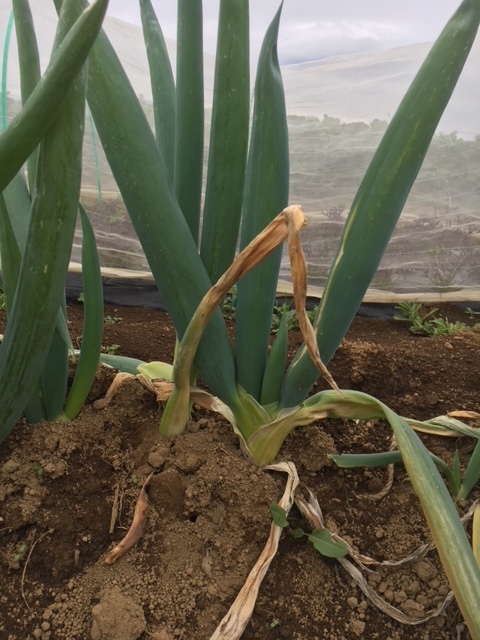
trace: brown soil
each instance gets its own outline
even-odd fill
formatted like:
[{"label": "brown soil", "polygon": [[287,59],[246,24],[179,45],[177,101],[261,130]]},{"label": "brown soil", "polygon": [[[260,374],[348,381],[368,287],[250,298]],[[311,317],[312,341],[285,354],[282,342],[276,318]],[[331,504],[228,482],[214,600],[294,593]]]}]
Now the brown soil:
[{"label": "brown soil", "polygon": [[[208,640],[231,604],[267,540],[270,524],[269,505],[282,495],[286,477],[257,469],[245,463],[229,424],[195,410],[187,432],[170,443],[157,435],[161,407],[137,381],[125,383],[109,407],[97,411],[91,403],[104,395],[112,376],[103,370],[80,417],[71,423],[28,425],[21,422],[0,449],[0,565],[4,579],[0,602],[0,639],[5,640],[45,639],[92,640]],[[317,495],[329,528],[338,532],[360,551],[381,560],[402,558],[430,539],[422,513],[403,469],[397,465],[393,489],[379,502],[368,498],[386,485],[386,469],[340,471],[327,460],[327,453],[384,451],[390,446],[391,432],[384,424],[327,421],[298,431],[284,444],[279,459],[295,461],[302,481]],[[243,637],[247,640],[415,639],[469,638],[455,604],[427,623],[407,628],[373,607],[336,561],[321,557],[305,539],[297,540],[284,533],[277,555],[262,585],[255,610]],[[424,420],[457,409],[477,410],[480,404],[480,333],[474,330],[435,338],[414,337],[405,325],[394,321],[357,318],[329,368],[340,387],[359,389],[377,397],[401,414]],[[175,335],[165,313],[107,306],[104,346],[119,345],[117,353],[148,360],[171,361]],[[434,551],[426,559],[400,568],[381,569],[367,580],[389,602],[410,615],[421,616],[444,598],[449,588]],[[105,554],[122,539],[130,523],[141,483],[152,470],[146,529],[140,542],[114,565],[105,565]],[[466,462],[472,441],[428,437],[425,444],[449,462],[457,446]],[[82,306],[69,307],[72,338],[80,342]],[[451,320],[469,321],[462,309],[443,309]],[[292,527],[309,528],[297,511],[292,510]],[[118,515],[111,527],[112,507],[117,497]],[[300,340],[294,331],[290,336],[292,347]]]}]

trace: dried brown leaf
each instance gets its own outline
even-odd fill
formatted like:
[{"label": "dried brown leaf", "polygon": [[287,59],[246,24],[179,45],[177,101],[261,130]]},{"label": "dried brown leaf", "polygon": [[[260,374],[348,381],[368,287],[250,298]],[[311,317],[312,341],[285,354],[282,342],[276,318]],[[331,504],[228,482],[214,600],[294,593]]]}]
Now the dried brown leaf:
[{"label": "dried brown leaf", "polygon": [[146,490],[154,473],[151,473],[147,478],[143,484],[136,502],[132,523],[126,535],[118,545],[108,553],[105,559],[105,564],[113,564],[132,547],[136,544],[143,534],[148,506],[148,497]]},{"label": "dried brown leaf", "polygon": [[97,400],[93,403],[94,409],[103,409],[108,406],[118,391],[119,387],[128,379],[135,379],[135,376],[130,373],[121,372],[117,373],[106,394],[103,398]]},{"label": "dried brown leaf", "polygon": [[469,411],[459,410],[457,411],[452,411],[447,413],[447,416],[450,417],[468,419],[480,419],[480,413],[475,412],[473,411]]},{"label": "dried brown leaf", "polygon": [[[252,569],[245,583],[228,612],[209,640],[238,640],[242,635],[252,615],[261,583],[277,551],[282,529],[272,522],[270,534],[264,549],[257,562]],[[288,473],[288,479],[284,494],[279,502],[280,506],[288,513],[293,503],[295,491],[299,482],[298,475],[294,464],[290,462],[283,462],[265,468]]]},{"label": "dried brown leaf", "polygon": [[319,351],[315,332],[309,319],[306,312],[307,280],[307,276],[306,263],[300,239],[299,232],[300,228],[297,221],[297,211],[298,207],[291,207],[283,212],[286,217],[289,230],[288,241],[288,245],[291,268],[295,308],[299,324],[299,327],[311,358],[316,367],[332,388],[340,393],[339,389],[332,376],[322,361]]},{"label": "dried brown leaf", "polygon": [[[443,601],[439,603],[435,609],[431,610],[422,618],[414,618],[407,615],[386,601],[370,586],[358,567],[345,557],[337,559],[357,584],[362,591],[374,605],[389,616],[403,624],[412,625],[422,624],[439,615],[453,600],[453,591],[449,592]],[[358,553],[344,540],[336,534],[331,533],[332,539],[343,542],[346,546],[351,557],[363,570],[371,571],[364,565],[391,566],[399,566],[410,562],[417,561],[424,556],[436,546],[432,543],[423,545],[408,556],[396,561],[378,561]],[[302,513],[308,520],[313,528],[318,529],[324,528],[323,515],[318,500],[309,490],[309,503],[297,498],[297,503]],[[473,517],[478,501],[475,501],[462,519],[463,524]]]}]

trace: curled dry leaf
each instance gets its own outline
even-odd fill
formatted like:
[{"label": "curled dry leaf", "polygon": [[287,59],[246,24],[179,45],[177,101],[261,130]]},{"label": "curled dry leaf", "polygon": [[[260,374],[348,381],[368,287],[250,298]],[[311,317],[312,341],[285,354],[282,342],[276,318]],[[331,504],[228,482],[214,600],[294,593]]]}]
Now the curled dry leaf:
[{"label": "curled dry leaf", "polygon": [[[209,640],[238,640],[242,635],[252,615],[261,583],[277,551],[282,529],[272,522],[270,530],[270,534],[264,549],[257,562],[252,569],[245,583],[227,614],[222,620]],[[286,488],[279,504],[288,514],[293,503],[296,489],[299,485],[299,480],[295,465],[291,462],[282,462],[265,468],[265,469],[286,472],[288,476]]]},{"label": "curled dry leaf", "polygon": [[320,373],[334,390],[340,393],[339,388],[321,358],[318,347],[317,339],[314,330],[306,312],[307,280],[307,274],[306,263],[304,254],[300,239],[299,232],[303,225],[299,225],[299,213],[301,213],[300,207],[293,206],[284,210],[283,214],[287,222],[288,234],[288,246],[294,297],[295,308],[300,330],[311,359]]},{"label": "curled dry leaf", "polygon": [[[422,618],[413,618],[385,601],[369,584],[358,567],[345,557],[337,558],[337,559],[370,601],[378,608],[389,616],[403,624],[412,625],[420,625],[437,616],[453,601],[453,591],[449,592],[443,601],[438,604],[436,608],[431,610]],[[342,541],[347,547],[349,555],[363,570],[370,571],[366,565],[389,566],[399,566],[410,562],[417,561],[424,556],[436,546],[432,543],[423,545],[407,557],[394,561],[378,561],[358,553],[344,540],[336,534],[332,534],[332,539]],[[323,515],[319,503],[315,496],[309,491],[309,503],[297,498],[297,504],[314,529],[324,529]],[[467,512],[462,518],[463,525],[472,518],[480,501],[475,501]]]},{"label": "curled dry leaf", "polygon": [[[306,264],[300,240],[299,232],[307,223],[300,206],[293,205],[286,208],[269,223],[239,254],[225,272],[203,297],[190,322],[177,349],[173,372],[174,387],[179,390],[176,400],[182,395],[190,401],[187,391],[190,383],[190,374],[199,343],[207,324],[215,311],[232,287],[236,283],[259,264],[288,238],[295,303],[301,332],[310,355],[316,367],[334,390],[340,392],[333,378],[321,359],[314,330],[306,314],[305,306],[307,287]],[[169,418],[176,421],[180,412],[177,405],[177,412]],[[185,416],[189,412],[183,407],[182,412]]]},{"label": "curled dry leaf", "polygon": [[135,376],[129,373],[123,372],[117,373],[106,394],[104,398],[99,399],[94,402],[93,405],[95,409],[103,409],[107,407],[110,403],[118,391],[119,387],[128,379],[135,379]]},{"label": "curled dry leaf", "polygon": [[[204,409],[218,413],[228,420],[231,424],[235,425],[235,419],[232,412],[229,407],[218,398],[204,390],[197,387],[190,386],[190,400],[196,405]],[[153,380],[152,382],[157,398],[158,403],[167,401],[174,387],[174,383],[161,380]]]},{"label": "curled dry leaf", "polygon": [[113,564],[132,547],[136,544],[143,534],[148,506],[148,497],[146,490],[154,473],[151,473],[147,478],[141,488],[136,504],[132,523],[126,535],[118,545],[108,553],[105,559],[105,564]]},{"label": "curled dry leaf", "polygon": [[480,419],[480,413],[473,411],[457,410],[459,411],[454,411],[447,413],[447,416],[455,418],[470,419]]}]

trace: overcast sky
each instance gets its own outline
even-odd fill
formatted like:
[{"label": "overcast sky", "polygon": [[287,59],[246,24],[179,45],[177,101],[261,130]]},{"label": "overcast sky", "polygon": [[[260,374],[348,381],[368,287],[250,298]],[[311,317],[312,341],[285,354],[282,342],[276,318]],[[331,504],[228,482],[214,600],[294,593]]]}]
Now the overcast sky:
[{"label": "overcast sky", "polygon": [[[285,0],[279,44],[279,56],[283,64],[317,59],[344,53],[350,53],[395,47],[434,40],[459,4],[461,0],[404,0],[393,3],[387,0]],[[252,59],[257,56],[265,29],[279,6],[279,0],[253,0],[250,4]],[[176,39],[176,0],[152,0],[165,36]],[[204,30],[205,50],[214,54],[219,0],[204,0]],[[110,0],[109,14],[140,25],[137,3],[130,0]]]}]

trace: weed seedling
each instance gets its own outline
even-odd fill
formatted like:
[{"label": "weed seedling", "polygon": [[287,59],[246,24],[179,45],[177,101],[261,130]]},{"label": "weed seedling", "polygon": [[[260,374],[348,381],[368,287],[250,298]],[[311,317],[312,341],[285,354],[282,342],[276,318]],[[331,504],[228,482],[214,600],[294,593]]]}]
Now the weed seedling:
[{"label": "weed seedling", "polygon": [[111,344],[113,345],[108,345],[104,347],[102,347],[102,351],[107,354],[110,355],[115,355],[118,350],[120,347],[120,345],[116,344]]},{"label": "weed seedling", "polygon": [[472,308],[468,307],[465,311],[465,312],[472,321],[475,317],[480,315],[480,311],[474,311]]},{"label": "weed seedling", "polygon": [[420,303],[416,303],[405,301],[395,307],[402,315],[393,316],[395,320],[399,321],[410,322],[409,330],[416,335],[421,335],[434,336],[454,333],[461,331],[467,331],[471,328],[461,321],[449,322],[447,318],[434,317],[438,310],[437,308],[432,309],[422,316],[420,312],[422,306]]},{"label": "weed seedling", "polygon": [[18,547],[17,551],[14,555],[13,557],[13,561],[14,563],[18,563],[23,560],[26,550],[26,545],[22,545]]},{"label": "weed seedling", "polygon": [[[295,309],[285,302],[282,306],[275,306],[272,318],[272,333],[277,333],[279,328],[281,319],[285,315],[287,327],[287,331],[298,330],[299,326],[297,315]],[[314,309],[307,311],[307,315],[311,322],[313,321],[318,307],[316,306]]]},{"label": "weed seedling", "polygon": [[[331,558],[338,558],[347,555],[348,550],[343,541],[333,539],[331,533],[327,528],[319,529],[315,529],[310,533],[305,532],[302,528],[298,528],[293,530],[289,530],[289,534],[296,539],[306,537],[313,546],[316,551],[322,555]],[[286,529],[290,526],[284,509],[276,503],[270,504],[270,512],[273,522],[281,528]]]},{"label": "weed seedling", "polygon": [[43,468],[37,463],[33,463],[33,469],[37,476],[40,477],[43,475]]}]

